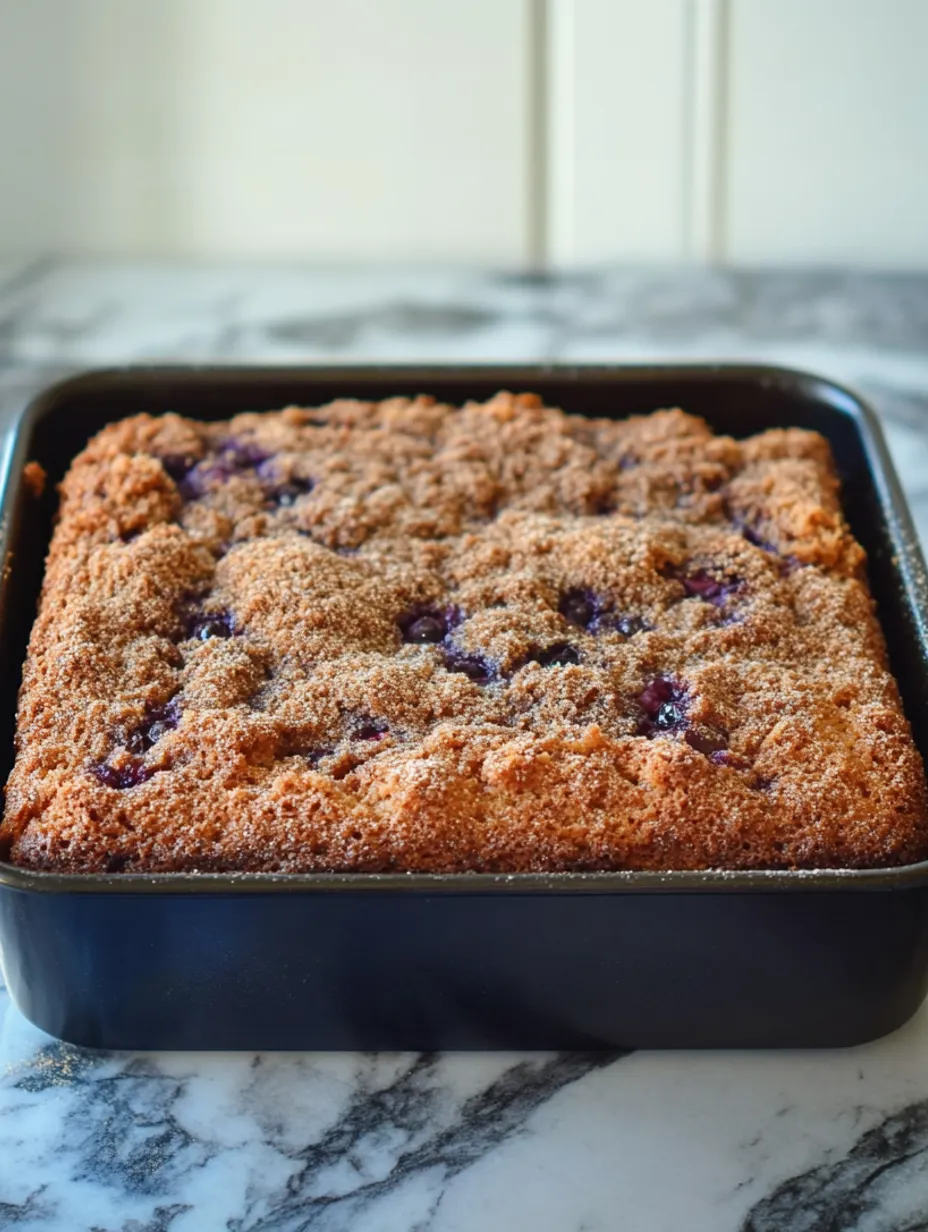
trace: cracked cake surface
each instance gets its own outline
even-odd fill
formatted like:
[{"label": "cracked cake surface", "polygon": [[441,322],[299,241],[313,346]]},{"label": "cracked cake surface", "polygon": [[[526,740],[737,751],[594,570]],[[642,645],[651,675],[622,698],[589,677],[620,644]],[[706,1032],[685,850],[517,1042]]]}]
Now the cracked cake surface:
[{"label": "cracked cake surface", "polygon": [[107,426],[76,459],[66,476],[19,700],[16,762],[7,786],[2,852],[16,864],[63,871],[507,871],[890,866],[928,856],[925,776],[888,664],[865,574],[865,557],[843,518],[829,444],[815,433],[786,428],[735,441],[678,409],[613,422],[565,414],[529,394],[451,408],[424,397],[243,414],[221,424],[142,414]]}]

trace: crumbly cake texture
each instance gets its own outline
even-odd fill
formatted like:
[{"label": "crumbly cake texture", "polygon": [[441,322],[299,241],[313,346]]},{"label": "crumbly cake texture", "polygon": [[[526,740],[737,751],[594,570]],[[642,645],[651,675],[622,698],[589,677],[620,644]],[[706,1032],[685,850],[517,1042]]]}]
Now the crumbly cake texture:
[{"label": "crumbly cake texture", "polygon": [[18,707],[17,759],[7,789],[3,850],[14,863],[63,871],[215,870],[504,871],[888,866],[928,855],[927,790],[864,577],[864,554],[844,523],[829,446],[819,435],[790,428],[736,441],[677,409],[615,422],[567,415],[532,396],[507,394],[456,409],[424,397],[240,415],[223,424],[141,415],[107,426],[76,459],[66,478]]}]

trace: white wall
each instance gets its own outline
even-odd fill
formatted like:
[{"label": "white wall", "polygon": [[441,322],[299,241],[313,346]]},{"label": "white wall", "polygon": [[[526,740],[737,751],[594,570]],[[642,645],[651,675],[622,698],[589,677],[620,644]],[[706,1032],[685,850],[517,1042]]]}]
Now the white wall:
[{"label": "white wall", "polygon": [[775,0],[735,0],[731,5],[727,160],[726,235],[729,253],[744,260],[849,262],[857,260],[928,267],[928,0]]},{"label": "white wall", "polygon": [[731,259],[754,262],[827,262],[928,267],[928,0],[0,0],[0,250],[109,254],[483,261],[500,263]]},{"label": "white wall", "polygon": [[0,231],[8,245],[110,253],[150,252],[189,255],[310,255],[322,258],[436,258],[519,260],[527,255],[529,82],[525,0],[134,0],[0,0]]}]

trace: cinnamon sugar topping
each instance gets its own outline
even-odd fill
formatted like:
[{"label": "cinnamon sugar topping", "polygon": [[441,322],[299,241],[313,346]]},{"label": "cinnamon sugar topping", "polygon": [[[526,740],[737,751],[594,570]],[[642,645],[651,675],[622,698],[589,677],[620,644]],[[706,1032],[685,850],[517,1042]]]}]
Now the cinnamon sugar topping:
[{"label": "cinnamon sugar topping", "polygon": [[57,870],[500,870],[746,868],[896,865],[928,856],[927,790],[866,585],[864,553],[846,527],[828,444],[816,434],[789,428],[736,442],[677,409],[617,422],[564,415],[528,394],[453,408],[424,397],[240,415],[225,424],[141,415],[107,426],[75,460],[67,476],[19,701],[16,765],[9,781],[2,835],[12,861]]}]

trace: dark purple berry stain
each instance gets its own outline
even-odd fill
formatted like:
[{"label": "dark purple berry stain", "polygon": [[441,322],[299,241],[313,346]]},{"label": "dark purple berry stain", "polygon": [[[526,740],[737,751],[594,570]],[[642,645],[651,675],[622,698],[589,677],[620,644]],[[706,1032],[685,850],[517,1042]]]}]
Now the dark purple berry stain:
[{"label": "dark purple berry stain", "polygon": [[314,767],[325,758],[332,755],[335,751],[334,747],[329,745],[316,745],[309,742],[304,734],[297,732],[291,732],[282,736],[277,752],[277,757],[301,757],[309,766]]},{"label": "dark purple berry stain", "polygon": [[214,485],[226,482],[236,474],[259,466],[271,458],[271,454],[252,443],[233,438],[222,443],[217,454],[190,467],[180,478],[179,489],[185,499],[194,500],[204,495]]},{"label": "dark purple berry stain", "polygon": [[641,632],[649,630],[650,626],[641,618],[637,616],[623,616],[614,619],[614,623],[613,627],[625,637],[630,638]]},{"label": "dark purple berry stain", "polygon": [[565,619],[578,627],[587,628],[593,623],[600,610],[600,603],[597,597],[590,590],[579,588],[574,588],[563,593],[560,599],[558,610]]},{"label": "dark purple berry stain", "polygon": [[776,555],[779,551],[774,544],[764,538],[754,529],[750,525],[740,522],[735,522],[740,530],[743,537],[751,544],[768,553]]},{"label": "dark purple berry stain", "polygon": [[300,496],[307,494],[313,489],[313,482],[308,479],[291,479],[290,481],[275,486],[266,492],[266,500],[272,507],[283,508],[292,507]]},{"label": "dark purple berry stain", "polygon": [[189,471],[181,480],[179,484],[179,491],[186,500],[194,500],[205,495],[214,485],[226,482],[235,472],[235,468],[224,464],[221,458],[217,460],[200,462]]},{"label": "dark purple berry stain", "polygon": [[223,441],[220,447],[220,458],[231,468],[239,470],[257,467],[271,459],[274,455],[259,446],[253,441],[245,441],[233,437]]},{"label": "dark purple berry stain", "polygon": [[543,667],[578,665],[581,661],[581,656],[579,651],[569,643],[559,642],[542,649],[533,652],[529,657],[529,661],[537,662]]},{"label": "dark purple berry stain", "polygon": [[587,588],[574,588],[563,593],[560,599],[558,610],[568,622],[593,633],[618,632],[627,638],[651,628],[644,620],[634,615],[618,615],[610,611],[605,600]]},{"label": "dark purple berry stain", "polygon": [[285,479],[280,476],[275,459],[271,457],[260,462],[257,467],[257,473],[264,487],[266,502],[272,508],[288,508],[293,506],[299,497],[312,491],[315,482],[311,479],[292,475]]},{"label": "dark purple berry stain", "polygon": [[686,724],[686,689],[675,682],[666,678],[657,677],[639,694],[638,703],[644,715],[638,726],[637,734],[652,737],[660,733],[680,731]]},{"label": "dark purple berry stain", "polygon": [[741,770],[748,768],[748,764],[744,759],[739,757],[727,749],[721,749],[709,753],[709,759],[713,764]]},{"label": "dark purple berry stain", "polygon": [[725,611],[715,621],[716,626],[720,628],[725,627],[729,627],[745,623],[745,619],[744,615],[736,611]]},{"label": "dark purple berry stain", "polygon": [[687,597],[693,597],[717,607],[722,607],[730,595],[741,589],[742,583],[741,579],[718,579],[701,568],[688,573],[681,569],[671,568],[666,575],[680,583],[683,587]]},{"label": "dark purple berry stain", "polygon": [[781,555],[779,548],[771,542],[765,539],[753,528],[741,519],[736,517],[733,521],[743,536],[748,542],[769,554],[780,557],[779,567],[782,576],[788,576],[803,566],[803,562],[799,561],[793,554]]},{"label": "dark purple berry stain", "polygon": [[381,719],[366,717],[356,721],[351,733],[352,739],[370,742],[382,740],[389,732],[388,724]]},{"label": "dark purple berry stain", "polygon": [[197,464],[197,459],[189,455],[182,455],[174,454],[160,457],[161,464],[169,476],[177,483],[183,480]]},{"label": "dark purple berry stain", "polygon": [[495,674],[493,666],[489,661],[480,655],[465,653],[453,648],[445,651],[444,660],[444,665],[449,672],[463,674],[476,684],[483,685],[489,684],[494,678]]},{"label": "dark purple berry stain", "polygon": [[164,705],[150,710],[141,724],[127,735],[124,746],[132,754],[143,754],[153,747],[167,732],[176,729],[180,721],[181,711],[177,699],[172,699]]},{"label": "dark purple berry stain", "polygon": [[134,760],[120,768],[105,763],[98,763],[91,768],[91,772],[100,783],[115,790],[123,790],[135,787],[151,778],[155,772],[154,768],[138,760]]}]

